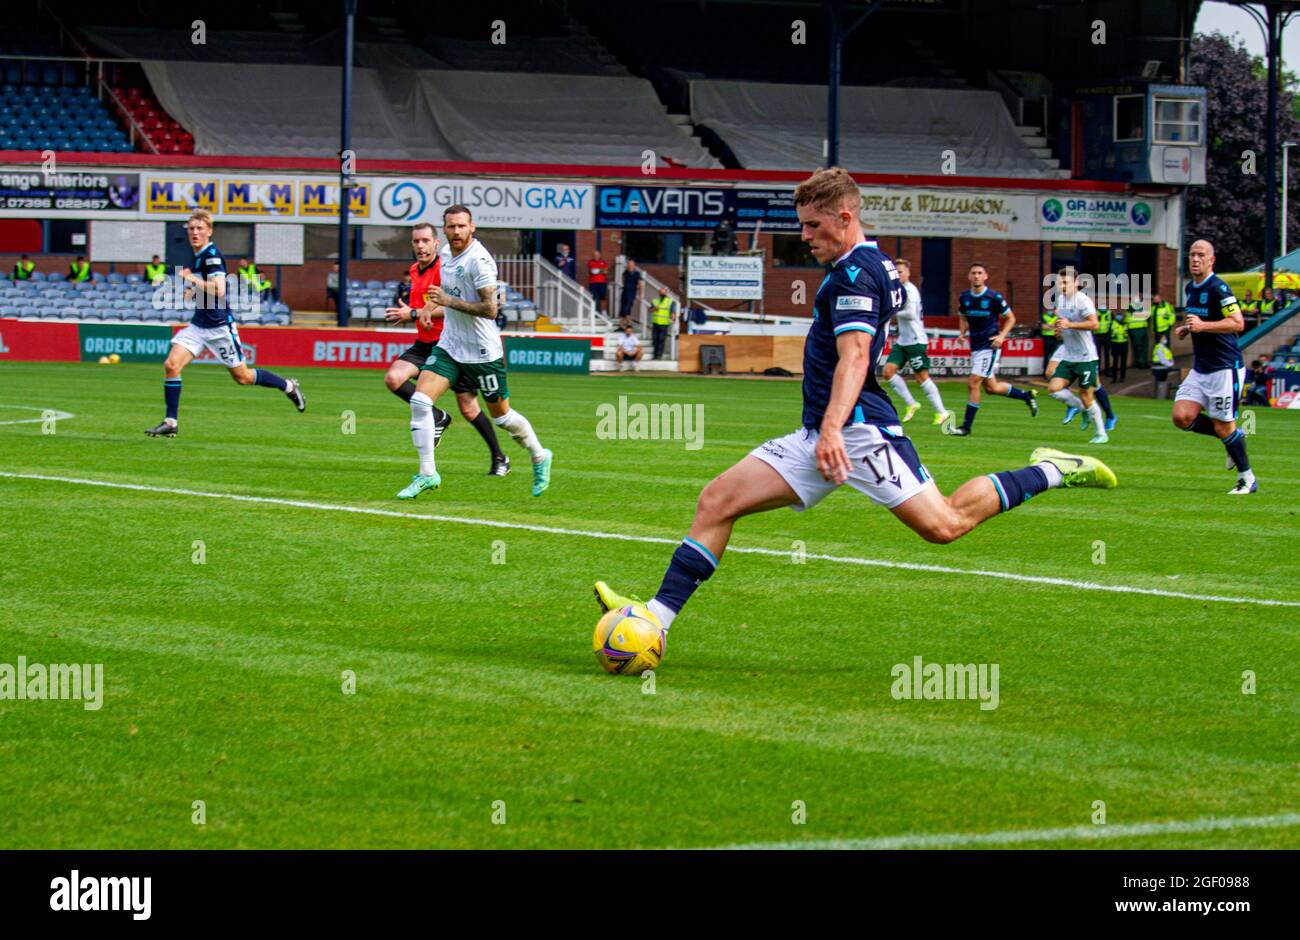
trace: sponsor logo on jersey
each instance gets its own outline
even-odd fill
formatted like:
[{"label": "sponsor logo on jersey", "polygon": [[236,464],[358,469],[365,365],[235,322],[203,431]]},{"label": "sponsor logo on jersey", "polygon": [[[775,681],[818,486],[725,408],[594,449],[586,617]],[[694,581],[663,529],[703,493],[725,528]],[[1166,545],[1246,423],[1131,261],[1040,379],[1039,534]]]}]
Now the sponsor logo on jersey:
[{"label": "sponsor logo on jersey", "polygon": [[851,310],[872,311],[875,309],[874,300],[869,297],[849,295],[851,296],[841,296],[836,299],[836,310]]}]

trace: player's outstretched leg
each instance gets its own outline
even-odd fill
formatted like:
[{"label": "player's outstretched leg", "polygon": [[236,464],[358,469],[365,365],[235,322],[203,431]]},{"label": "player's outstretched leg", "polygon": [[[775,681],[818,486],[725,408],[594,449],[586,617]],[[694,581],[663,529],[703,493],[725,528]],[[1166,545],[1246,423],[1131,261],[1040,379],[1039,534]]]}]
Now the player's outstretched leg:
[{"label": "player's outstretched leg", "polygon": [[1077,415],[1084,410],[1084,404],[1082,400],[1067,388],[1063,387],[1050,392],[1050,396],[1066,405],[1066,411],[1061,424],[1069,425]]},{"label": "player's outstretched leg", "polygon": [[[419,468],[409,484],[396,494],[398,499],[414,499],[424,491],[439,488],[441,480],[437,471],[434,452],[442,431],[450,421],[450,416],[435,407],[434,402],[451,384],[446,377],[430,370],[420,372],[416,392],[412,395],[410,403],[412,440],[419,457]],[[446,423],[439,427],[435,412],[442,414],[446,419]]]},{"label": "player's outstretched leg", "polygon": [[935,412],[932,424],[941,426],[950,414],[943,402],[938,387],[926,371],[925,373],[917,375],[920,387],[924,393]]},{"label": "player's outstretched leg", "polygon": [[992,393],[1004,395],[1010,398],[1024,402],[1027,406],[1032,416],[1036,417],[1038,413],[1038,405],[1036,399],[1037,393],[1035,389],[1021,389],[1009,383],[1000,382],[995,379],[988,379],[985,384],[985,389]]},{"label": "player's outstretched leg", "polygon": [[284,378],[266,369],[252,369],[241,363],[229,369],[232,380],[241,385],[256,385],[281,390],[301,413],[306,410],[306,401],[296,380]]},{"label": "player's outstretched leg", "polygon": [[[793,505],[800,499],[783,477],[770,464],[750,455],[708,484],[699,497],[694,520],[688,534],[675,549],[658,591],[646,605],[667,631],[677,615],[699,586],[710,577],[719,564],[737,519],[747,515]],[[634,598],[617,593],[606,582],[596,582],[595,593],[603,610],[639,602]]]},{"label": "player's outstretched leg", "polygon": [[181,374],[184,368],[193,358],[193,352],[184,346],[173,343],[164,364],[164,386],[165,418],[157,425],[144,431],[150,437],[176,437],[178,430],[178,416],[182,385]]},{"label": "player's outstretched leg", "polygon": [[501,450],[496,431],[492,421],[484,410],[479,406],[476,393],[456,390],[456,397],[459,408],[466,421],[477,430],[488,446],[491,456],[490,476],[504,477],[510,470],[510,459]]},{"label": "player's outstretched leg", "polygon": [[898,396],[905,406],[904,412],[901,418],[902,423],[907,423],[914,417],[920,406],[910,392],[903,376],[896,371],[886,378],[892,392]]},{"label": "player's outstretched leg", "polygon": [[973,371],[968,378],[968,398],[965,408],[964,419],[960,427],[951,427],[944,425],[945,432],[955,436],[970,436],[981,405],[981,391],[983,383],[983,378]]},{"label": "player's outstretched leg", "polygon": [[1246,495],[1256,492],[1258,488],[1257,481],[1249,463],[1244,432],[1236,427],[1235,421],[1220,421],[1212,418],[1201,410],[1201,405],[1194,400],[1177,400],[1174,405],[1172,420],[1175,426],[1190,432],[1214,437],[1222,442],[1225,448],[1227,467],[1238,471],[1238,481],[1228,495]]},{"label": "player's outstretched leg", "polygon": [[1105,416],[1105,421],[1104,430],[1107,432],[1113,430],[1117,422],[1117,418],[1111,407],[1108,391],[1099,384],[1095,390],[1095,396]]},{"label": "player's outstretched leg", "polygon": [[1110,489],[1119,484],[1114,474],[1103,462],[1091,457],[1068,454],[1048,448],[1038,448],[1030,455],[1030,465],[1020,469],[989,474],[969,480],[947,498],[934,486],[928,486],[910,499],[890,510],[903,522],[929,542],[947,544],[961,537],[983,522],[1001,513],[1012,510],[1043,491],[1054,488],[1092,487]]},{"label": "player's outstretched leg", "polygon": [[492,412],[494,423],[510,434],[512,438],[528,451],[532,459],[533,469],[532,495],[539,496],[549,487],[553,458],[552,452],[541,445],[528,419],[510,407],[509,400],[503,397],[495,401],[489,401],[489,407]]}]

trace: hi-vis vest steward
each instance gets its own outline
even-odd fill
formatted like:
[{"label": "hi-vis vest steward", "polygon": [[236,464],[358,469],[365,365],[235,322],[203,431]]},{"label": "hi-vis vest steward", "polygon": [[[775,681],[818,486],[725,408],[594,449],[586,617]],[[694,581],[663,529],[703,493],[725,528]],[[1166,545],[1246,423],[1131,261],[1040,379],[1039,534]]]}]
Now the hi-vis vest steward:
[{"label": "hi-vis vest steward", "polygon": [[1176,322],[1176,314],[1173,305],[1167,302],[1162,302],[1154,307],[1153,310],[1156,331],[1160,333],[1168,332],[1173,327]]},{"label": "hi-vis vest steward", "polygon": [[1112,342],[1121,343],[1128,341],[1129,327],[1117,316],[1112,323],[1110,329],[1110,338]]},{"label": "hi-vis vest steward", "polygon": [[71,280],[75,282],[83,282],[90,279],[90,267],[89,263],[84,261],[79,264],[75,261],[70,263],[69,270]]},{"label": "hi-vis vest steward", "polygon": [[671,323],[673,302],[672,298],[667,296],[662,296],[655,299],[652,303],[653,308],[652,313],[652,323],[655,325],[667,325]]},{"label": "hi-vis vest steward", "polygon": [[1096,332],[1103,337],[1109,338],[1112,321],[1112,317],[1110,311],[1105,308],[1099,308],[1097,312],[1098,316],[1098,327]]},{"label": "hi-vis vest steward", "polygon": [[1056,336],[1056,324],[1058,317],[1054,310],[1044,311],[1041,320],[1041,335],[1045,337]]},{"label": "hi-vis vest steward", "polygon": [[150,263],[146,263],[146,277],[149,281],[152,284],[166,277],[166,267],[165,263],[160,263],[156,264]]},{"label": "hi-vis vest steward", "polygon": [[1150,316],[1150,312],[1140,305],[1131,303],[1127,308],[1127,313],[1126,317],[1129,329],[1138,330],[1147,328]]}]

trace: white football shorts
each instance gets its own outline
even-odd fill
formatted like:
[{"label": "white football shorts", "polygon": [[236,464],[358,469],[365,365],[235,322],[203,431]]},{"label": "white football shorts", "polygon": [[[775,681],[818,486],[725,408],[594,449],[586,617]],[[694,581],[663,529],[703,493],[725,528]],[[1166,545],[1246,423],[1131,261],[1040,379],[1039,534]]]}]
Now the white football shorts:
[{"label": "white football shorts", "polygon": [[1192,370],[1179,387],[1175,397],[1176,401],[1190,400],[1199,404],[1212,419],[1225,422],[1236,420],[1245,378],[1245,367],[1238,367],[1203,373]]},{"label": "white football shorts", "polygon": [[197,358],[206,347],[229,370],[245,364],[242,345],[239,339],[237,326],[233,323],[215,328],[199,328],[190,323],[184,327],[173,336],[171,342],[188,350]]},{"label": "white football shorts", "polygon": [[[932,483],[930,475],[920,461],[912,442],[904,435],[900,426],[887,427],[868,424],[852,424],[843,429],[844,442],[852,467],[847,483],[884,508],[893,508],[903,503]],[[770,440],[752,450],[751,455],[772,466],[792,488],[801,502],[790,507],[798,512],[812,507],[836,488],[837,484],[825,480],[818,469],[815,450],[819,435],[818,431],[802,428],[787,435]]]},{"label": "white football shorts", "polygon": [[985,378],[995,377],[1002,353],[1001,349],[994,349],[988,348],[971,352],[972,374]]}]

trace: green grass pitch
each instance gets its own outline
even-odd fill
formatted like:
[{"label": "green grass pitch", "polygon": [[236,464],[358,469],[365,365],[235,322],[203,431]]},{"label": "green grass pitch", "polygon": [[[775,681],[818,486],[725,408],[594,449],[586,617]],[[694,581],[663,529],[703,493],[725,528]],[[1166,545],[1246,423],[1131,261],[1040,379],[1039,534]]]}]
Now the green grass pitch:
[{"label": "green grass pitch", "polygon": [[[219,370],[195,365],[186,372],[179,439],[150,440],[141,432],[161,416],[161,373],[155,365],[5,364],[0,371],[0,422],[16,422],[49,408],[75,413],[48,435],[40,423],[0,423],[0,471],[450,517],[445,521],[0,476],[0,663],[103,663],[105,696],[98,712],[71,701],[0,701],[0,848],[472,847],[676,847],[840,843],[888,837],[1093,827],[1094,801],[1104,801],[1107,827],[1190,820],[1282,817],[1295,811],[1300,785],[1300,607],[1148,595],[808,558],[798,565],[794,552],[932,565],[1187,593],[1300,603],[1300,414],[1258,409],[1250,448],[1261,491],[1234,499],[1221,445],[1170,426],[1168,402],[1115,398],[1120,421],[1108,446],[1094,449],[1048,398],[1037,420],[1013,400],[987,401],[971,439],[944,438],[923,413],[908,428],[944,492],[979,473],[1021,466],[1039,443],[1102,454],[1120,477],[1119,490],[1048,492],[950,546],[929,546],[860,495],[843,489],[806,515],[783,511],[741,521],[733,543],[783,555],[730,554],[675,624],[656,681],[602,674],[590,651],[596,577],[646,597],[656,590],[672,545],[591,537],[586,531],[675,540],[686,532],[700,487],[759,443],[798,425],[798,383],[649,376],[510,376],[514,403],[557,455],[552,488],[532,499],[526,454],[503,435],[515,472],[489,479],[485,446],[459,416],[437,451],[444,489],[407,505],[392,498],[415,470],[406,411],[373,371],[299,370],[310,406],[302,416],[277,392],[236,386]],[[1017,845],[1196,848],[1297,847],[1300,825],[1150,830],[1110,839],[1020,836]],[[892,698],[892,665],[925,662],[999,664],[1000,705]],[[702,403],[704,442],[599,439],[596,410],[622,395],[634,403]],[[565,533],[485,526],[473,520],[563,528]],[[965,388],[943,384],[945,401],[958,408]],[[356,674],[355,695],[342,693],[346,670]]]}]

